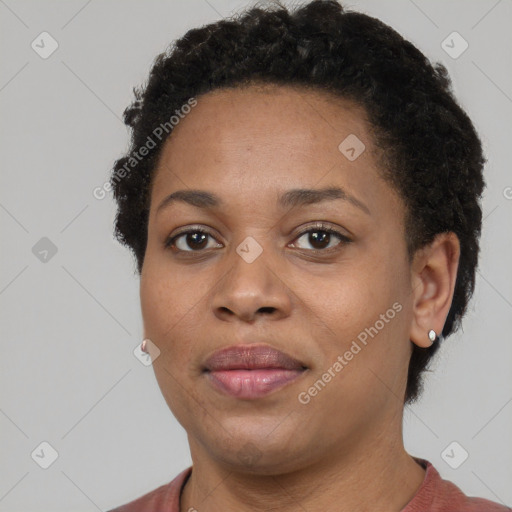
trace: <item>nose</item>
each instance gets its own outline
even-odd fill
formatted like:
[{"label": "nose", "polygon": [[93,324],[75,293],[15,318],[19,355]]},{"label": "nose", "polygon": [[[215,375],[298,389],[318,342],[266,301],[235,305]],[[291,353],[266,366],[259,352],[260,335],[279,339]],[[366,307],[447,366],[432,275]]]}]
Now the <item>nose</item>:
[{"label": "nose", "polygon": [[269,249],[265,249],[254,261],[249,263],[236,252],[231,255],[230,268],[217,286],[212,301],[213,310],[216,317],[224,321],[229,321],[237,318],[245,322],[254,323],[259,317],[264,315],[276,320],[289,316],[292,308],[292,292],[284,281],[276,265],[272,263],[267,256]]}]

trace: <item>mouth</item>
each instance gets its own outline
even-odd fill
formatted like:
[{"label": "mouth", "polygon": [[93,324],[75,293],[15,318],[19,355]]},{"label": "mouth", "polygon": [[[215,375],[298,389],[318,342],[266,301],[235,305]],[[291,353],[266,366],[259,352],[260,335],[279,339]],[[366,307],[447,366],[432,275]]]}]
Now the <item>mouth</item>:
[{"label": "mouth", "polygon": [[308,369],[302,362],[286,354],[267,345],[251,345],[237,345],[215,352],[205,363],[203,371],[211,385],[220,392],[241,399],[256,399],[267,395],[282,388],[298,378]]}]

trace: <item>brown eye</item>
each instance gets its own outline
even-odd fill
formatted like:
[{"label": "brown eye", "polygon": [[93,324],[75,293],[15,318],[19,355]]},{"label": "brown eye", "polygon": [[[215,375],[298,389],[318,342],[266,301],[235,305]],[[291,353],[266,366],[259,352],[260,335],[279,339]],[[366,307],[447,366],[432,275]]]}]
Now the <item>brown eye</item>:
[{"label": "brown eye", "polygon": [[165,243],[165,247],[175,247],[178,251],[189,252],[198,252],[208,247],[209,237],[213,238],[208,232],[197,229],[185,231],[172,237]]},{"label": "brown eye", "polygon": [[308,247],[298,247],[301,248],[316,251],[323,251],[327,249],[332,249],[351,241],[348,237],[331,228],[323,227],[318,227],[305,231],[295,239],[300,241],[303,238],[303,243],[308,244],[313,248],[309,249]]},{"label": "brown eye", "polygon": [[325,249],[329,244],[331,240],[332,234],[325,231],[310,231],[309,234],[308,243],[311,243],[315,249]]}]

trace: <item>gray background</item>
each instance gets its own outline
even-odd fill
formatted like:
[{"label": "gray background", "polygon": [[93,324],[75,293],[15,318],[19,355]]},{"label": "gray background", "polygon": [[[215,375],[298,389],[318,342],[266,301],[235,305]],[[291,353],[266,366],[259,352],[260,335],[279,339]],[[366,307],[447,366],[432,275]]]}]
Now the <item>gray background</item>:
[{"label": "gray background", "polygon": [[[98,201],[91,192],[106,181],[113,162],[128,147],[127,131],[119,118],[132,97],[132,87],[145,79],[155,56],[188,29],[221,18],[247,2],[223,0],[154,1],[30,1],[0,0],[0,68],[1,150],[0,220],[2,239],[0,286],[1,343],[0,396],[1,460],[0,511],[102,511],[132,499],[168,481],[191,463],[185,433],[168,409],[157,386],[151,366],[146,367],[132,354],[142,335],[137,281],[131,255],[112,239],[112,225],[115,209],[110,195]],[[512,178],[509,167],[512,108],[512,78],[510,69],[512,1],[366,0],[346,4],[382,19],[418,45],[430,58],[448,65],[457,94],[481,134],[488,159],[481,261],[476,293],[462,331],[448,340],[437,360],[420,403],[405,410],[405,445],[412,454],[429,459],[441,473],[468,493],[512,505],[512,379],[510,369],[512,357],[512,285],[510,225],[512,218]],[[449,57],[440,44],[452,31],[458,31],[470,46],[457,60]],[[30,46],[42,31],[48,31],[60,46],[48,59],[42,59]],[[458,469],[452,469],[440,454],[454,440],[470,454]],[[30,455],[45,440],[60,454],[48,469],[42,469]],[[44,263],[31,250],[45,236],[58,248]]]}]

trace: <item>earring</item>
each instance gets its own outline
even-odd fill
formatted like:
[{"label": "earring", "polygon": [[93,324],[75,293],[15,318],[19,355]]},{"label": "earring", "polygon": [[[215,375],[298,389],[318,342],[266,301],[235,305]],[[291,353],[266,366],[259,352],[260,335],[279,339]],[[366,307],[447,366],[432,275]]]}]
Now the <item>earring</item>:
[{"label": "earring", "polygon": [[436,341],[437,337],[437,335],[435,331],[431,329],[428,333],[428,336],[431,342],[434,343]]},{"label": "earring", "polygon": [[144,339],[141,344],[141,351],[147,353],[149,353],[147,349],[147,339]]}]

